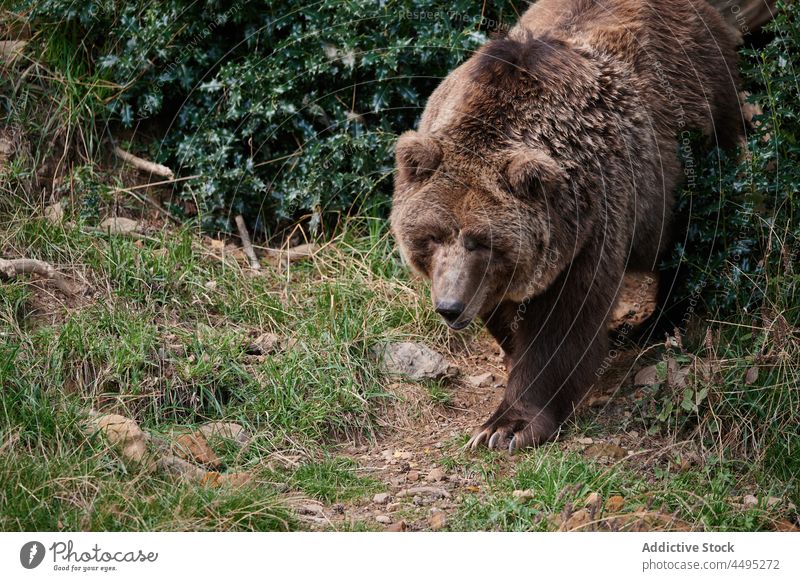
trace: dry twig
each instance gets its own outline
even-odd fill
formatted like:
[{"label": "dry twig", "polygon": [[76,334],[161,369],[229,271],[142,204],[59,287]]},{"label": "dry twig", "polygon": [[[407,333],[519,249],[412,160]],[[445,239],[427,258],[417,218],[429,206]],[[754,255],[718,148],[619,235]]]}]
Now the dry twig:
[{"label": "dry twig", "polygon": [[152,162],[138,157],[126,151],[115,145],[114,152],[120,159],[145,172],[161,176],[170,180],[174,179],[174,174],[171,169],[163,165]]},{"label": "dry twig", "polygon": [[0,258],[0,276],[7,279],[11,279],[24,274],[35,274],[43,277],[52,280],[63,293],[71,295],[74,293],[64,278],[56,269],[46,262],[34,259],[27,259],[25,258],[8,260]]},{"label": "dry twig", "polygon": [[235,218],[235,222],[237,226],[240,236],[243,249],[250,263],[250,267],[254,270],[261,270],[261,266],[252,244],[251,239],[242,215],[237,215]]}]

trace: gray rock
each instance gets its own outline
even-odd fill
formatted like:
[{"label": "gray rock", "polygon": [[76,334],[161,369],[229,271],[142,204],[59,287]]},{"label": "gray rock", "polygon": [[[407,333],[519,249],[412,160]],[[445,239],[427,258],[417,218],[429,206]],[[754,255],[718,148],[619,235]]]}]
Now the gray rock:
[{"label": "gray rock", "polygon": [[494,374],[488,372],[483,374],[468,377],[467,382],[474,387],[479,388],[489,387],[493,384],[494,380]]},{"label": "gray rock", "polygon": [[387,504],[392,498],[391,494],[387,493],[376,493],[373,498],[373,502],[376,504]]},{"label": "gray rock", "polygon": [[385,345],[380,354],[380,359],[387,372],[403,375],[415,380],[432,379],[440,379],[458,374],[458,368],[450,363],[441,355],[423,344],[411,342],[400,342]]},{"label": "gray rock", "polygon": [[122,217],[113,217],[105,220],[99,225],[101,230],[108,231],[112,234],[129,234],[137,232],[140,226],[137,221]]}]

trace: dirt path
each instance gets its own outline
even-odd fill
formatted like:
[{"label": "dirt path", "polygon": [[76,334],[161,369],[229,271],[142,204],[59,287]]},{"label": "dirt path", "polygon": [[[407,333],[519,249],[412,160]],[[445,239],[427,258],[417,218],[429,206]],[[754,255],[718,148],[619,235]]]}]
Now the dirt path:
[{"label": "dirt path", "polygon": [[[360,474],[381,481],[386,491],[354,502],[317,507],[315,514],[308,516],[307,524],[316,529],[350,530],[362,522],[373,528],[389,530],[438,530],[446,526],[467,495],[482,495],[488,487],[483,476],[465,468],[469,461],[459,444],[494,411],[502,398],[506,375],[499,349],[491,338],[482,334],[465,348],[461,355],[451,355],[451,361],[460,367],[460,375],[447,387],[452,399],[449,404],[420,410],[414,417],[405,416],[386,423],[396,427],[386,431],[376,444],[342,449],[342,453],[356,460]],[[629,350],[620,356],[613,371],[592,392],[578,415],[588,414],[606,427],[602,439],[585,437],[574,425],[568,426],[556,445],[566,452],[570,450],[598,458],[605,465],[626,460],[629,455],[643,471],[657,461],[665,444],[633,431],[619,431],[620,418],[627,413],[636,394],[631,385],[625,393],[617,387],[623,384],[637,352]],[[492,467],[496,479],[512,474],[517,462],[524,460],[524,456],[498,452]],[[686,528],[668,515],[648,512],[648,524],[641,518],[634,523],[639,528]],[[476,386],[474,378],[489,373],[493,376],[492,380]],[[398,384],[398,389],[409,389],[413,400],[413,384]],[[565,523],[573,513],[561,517]],[[652,524],[653,514],[658,522]]]}]

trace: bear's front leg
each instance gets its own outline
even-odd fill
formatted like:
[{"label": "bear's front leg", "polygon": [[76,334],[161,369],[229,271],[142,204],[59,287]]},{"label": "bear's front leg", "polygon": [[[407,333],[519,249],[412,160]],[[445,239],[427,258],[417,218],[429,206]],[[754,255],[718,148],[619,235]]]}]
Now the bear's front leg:
[{"label": "bear's front leg", "polygon": [[553,438],[561,425],[569,416],[592,385],[608,349],[607,323],[614,301],[615,289],[623,275],[621,268],[581,269],[579,260],[574,267],[542,295],[518,305],[505,305],[494,313],[498,318],[487,320],[487,326],[513,360],[504,398],[495,413],[474,432],[467,446],[474,448],[484,444],[491,448],[507,447],[512,452],[516,449],[540,444]]}]

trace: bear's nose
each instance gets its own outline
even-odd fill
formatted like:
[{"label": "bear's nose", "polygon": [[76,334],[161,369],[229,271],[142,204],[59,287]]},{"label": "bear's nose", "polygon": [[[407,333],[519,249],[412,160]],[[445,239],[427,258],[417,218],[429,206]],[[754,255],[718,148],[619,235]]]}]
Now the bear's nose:
[{"label": "bear's nose", "polygon": [[454,322],[462,315],[465,308],[464,302],[456,301],[451,301],[443,300],[437,302],[435,311],[443,317],[447,322]]}]

